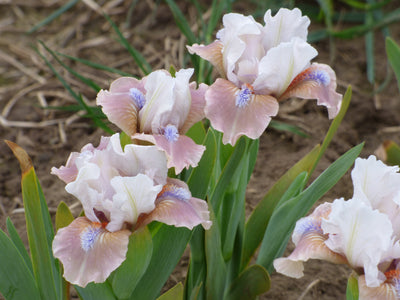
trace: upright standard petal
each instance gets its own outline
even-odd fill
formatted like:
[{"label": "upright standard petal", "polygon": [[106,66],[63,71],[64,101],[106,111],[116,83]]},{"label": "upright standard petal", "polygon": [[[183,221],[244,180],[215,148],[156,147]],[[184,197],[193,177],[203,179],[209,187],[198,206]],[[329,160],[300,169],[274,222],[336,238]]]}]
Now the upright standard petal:
[{"label": "upright standard petal", "polygon": [[232,83],[223,79],[217,79],[214,84],[210,87],[206,93],[206,102],[205,113],[214,128],[224,133],[223,138],[223,144],[229,143],[234,145],[240,136],[245,135],[253,139],[259,138],[270,122],[271,116],[275,116],[278,111],[278,104],[275,98],[267,95],[257,95],[252,92],[251,88],[244,86],[242,90],[238,88]]},{"label": "upright standard petal", "polygon": [[179,180],[169,178],[167,185],[165,185],[159,194],[156,201],[156,207],[149,215],[145,216],[139,221],[141,227],[153,221],[158,221],[169,225],[173,225],[177,227],[186,227],[193,230],[193,227],[201,224],[205,229],[209,229],[211,227],[212,223],[209,218],[209,212],[207,202],[197,198],[192,197],[187,185],[183,182]]},{"label": "upright standard petal", "polygon": [[263,94],[269,94],[280,97],[288,87],[295,77],[310,65],[310,61],[318,54],[314,48],[306,42],[297,37],[288,42],[282,43],[268,51],[266,55],[261,60],[259,66],[259,74],[253,85],[255,90]]},{"label": "upright standard petal", "polygon": [[180,134],[184,134],[196,123],[200,121],[205,118],[204,108],[206,103],[205,100],[205,94],[208,88],[208,85],[201,83],[196,89],[196,83],[192,82],[189,86],[191,95],[191,105],[189,113],[184,124],[179,130]]},{"label": "upright standard petal", "polygon": [[334,252],[327,247],[324,242],[329,238],[323,231],[321,227],[321,223],[322,219],[328,217],[331,210],[331,206],[330,203],[324,203],[316,208],[312,214],[297,221],[293,234],[292,239],[296,246],[295,250],[287,257],[275,259],[273,263],[276,271],[290,277],[298,278],[302,277],[304,268],[303,263],[311,259],[323,259],[335,263],[342,264],[347,262],[346,258],[342,255]]},{"label": "upright standard petal", "polygon": [[84,287],[91,282],[104,282],[113,270],[119,267],[126,258],[128,246],[130,231],[124,230],[111,233],[104,229],[101,223],[94,223],[84,217],[80,217],[72,222],[69,226],[58,230],[54,238],[52,246],[54,256],[60,260],[64,268],[64,276],[66,280],[74,284]]},{"label": "upright standard petal", "polygon": [[134,226],[136,223],[140,214],[147,214],[155,208],[155,202],[157,195],[162,190],[162,185],[155,185],[153,180],[144,174],[138,174],[138,176],[128,177],[117,176],[111,179],[111,185],[115,191],[111,205],[108,209],[110,212],[110,221],[107,226],[106,229],[113,232],[123,228],[124,223]]},{"label": "upright standard petal", "polygon": [[290,10],[285,8],[281,8],[274,17],[271,14],[271,10],[267,11],[264,16],[265,25],[263,29],[263,42],[264,48],[268,50],[284,42],[290,42],[292,38],[297,37],[305,41],[307,40],[308,28],[310,24],[310,19],[306,16],[302,16],[301,11],[297,8]]},{"label": "upright standard petal", "polygon": [[166,70],[158,70],[149,74],[146,78],[145,88],[146,90],[146,102],[144,106],[140,111],[139,114],[140,132],[151,133],[159,128],[162,120],[158,117],[165,113],[172,111],[174,104],[174,94],[175,80]]},{"label": "upright standard petal", "polygon": [[320,105],[326,106],[328,110],[328,114],[330,119],[334,118],[338,113],[340,109],[342,100],[342,95],[336,92],[336,76],[334,71],[327,65],[323,64],[313,63],[310,67],[305,70],[295,77],[286,90],[280,97],[279,102],[291,97],[297,97],[305,99],[317,99],[317,104]]}]

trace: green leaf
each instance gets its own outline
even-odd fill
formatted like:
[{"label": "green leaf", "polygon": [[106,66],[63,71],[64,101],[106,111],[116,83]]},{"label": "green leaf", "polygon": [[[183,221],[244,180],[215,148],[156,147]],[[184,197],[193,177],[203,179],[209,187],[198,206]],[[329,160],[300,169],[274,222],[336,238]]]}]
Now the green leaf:
[{"label": "green leaf", "polygon": [[200,121],[195,124],[186,132],[186,136],[190,137],[196,144],[202,144],[204,141],[206,137],[207,132],[206,131],[204,125],[202,121]]},{"label": "green leaf", "polygon": [[359,298],[358,278],[358,275],[354,272],[353,272],[348,279],[346,293],[346,299],[349,300],[358,300]]},{"label": "green leaf", "polygon": [[350,103],[352,95],[352,91],[351,86],[348,86],[348,87],[342,101],[340,110],[338,114],[332,122],[321,146],[321,148],[317,158],[314,163],[314,165],[310,171],[309,172],[309,178],[310,178],[317,165],[328,147],[339,127],[346,113]]},{"label": "green leaf", "polygon": [[244,299],[249,300],[256,299],[257,296],[269,290],[271,285],[269,274],[262,266],[258,265],[252,265],[243,271],[233,282],[228,289],[224,299],[229,300],[240,300]]},{"label": "green leaf", "polygon": [[182,283],[180,281],[179,283],[174,286],[174,287],[170,289],[162,295],[161,296],[156,299],[158,300],[183,300],[183,292],[184,292]]},{"label": "green leaf", "polygon": [[399,91],[400,91],[400,49],[399,45],[395,43],[393,39],[388,37],[387,39],[386,37],[386,50],[388,58],[390,64],[393,69],[397,79]]},{"label": "green leaf", "polygon": [[32,165],[31,160],[25,151],[16,144],[9,141],[6,142],[20,163],[22,177],[21,181],[23,201],[24,205],[28,237],[32,261],[32,265],[35,277],[42,299],[57,299],[61,294],[62,285],[58,262],[56,262],[52,254],[51,244],[54,234],[49,215],[48,209],[39,183]]},{"label": "green leaf", "polygon": [[19,235],[17,231],[10,218],[8,217],[7,216],[6,224],[8,233],[9,233],[10,238],[14,244],[14,245],[18,250],[23,259],[24,259],[25,263],[31,272],[33,276],[33,272],[31,259]]},{"label": "green leaf", "polygon": [[235,173],[236,169],[238,169],[241,160],[246,149],[246,138],[240,138],[233,149],[233,152],[230,156],[217,181],[216,187],[215,188],[211,195],[209,203],[211,203],[214,211],[218,214],[226,189]]},{"label": "green leaf", "polygon": [[120,299],[126,299],[130,297],[133,291],[146,270],[150,262],[153,250],[152,239],[150,232],[147,227],[135,231],[130,237],[128,248],[127,258],[115,272],[112,281],[112,287],[115,295]]},{"label": "green leaf", "polygon": [[383,144],[383,149],[385,152],[386,159],[385,160],[386,163],[392,165],[396,165],[400,166],[400,149],[399,145],[392,141],[385,141]]},{"label": "green leaf", "polygon": [[56,220],[55,222],[56,226],[56,230],[61,229],[59,228],[67,227],[74,219],[74,218],[69,208],[65,203],[66,202],[61,201],[57,208],[56,215]]},{"label": "green leaf", "polygon": [[212,300],[217,300],[222,299],[224,291],[225,283],[227,279],[227,272],[225,262],[222,254],[221,247],[221,241],[220,237],[221,235],[217,220],[216,219],[212,207],[209,207],[210,213],[210,219],[212,220],[213,224],[210,229],[205,231],[205,246],[207,266],[206,287],[207,299]]},{"label": "green leaf", "polygon": [[299,127],[282,122],[271,120],[269,127],[273,128],[280,131],[285,131],[290,132],[305,138],[309,138],[309,135],[308,135],[299,128]]},{"label": "green leaf", "polygon": [[279,201],[292,182],[301,172],[305,171],[309,172],[313,166],[316,159],[320,151],[320,146],[316,146],[304,157],[283,175],[274,185],[257,205],[250,216],[246,224],[245,228],[243,250],[241,266],[241,271],[248,264],[251,258],[260,244],[263,237],[273,211]]},{"label": "green leaf", "polygon": [[145,273],[142,277],[132,294],[130,299],[134,300],[139,299],[155,299],[159,294],[163,286],[169,277],[169,276],[179,261],[186,247],[191,235],[191,231],[186,228],[178,228],[160,223],[154,223],[155,225],[150,230],[153,236],[153,255],[149,265]]},{"label": "green leaf", "polygon": [[288,240],[297,220],[304,216],[311,208],[313,204],[335,185],[351,166],[362,150],[363,144],[359,145],[351,149],[339,158],[322,173],[308,188],[298,195],[275,209],[272,215],[263,239],[261,245],[257,262],[271,272],[273,268],[272,264],[274,259],[281,256],[286,247]]},{"label": "green leaf", "polygon": [[93,283],[89,283],[85,288],[79,287],[81,286],[74,285],[74,287],[78,294],[81,299],[88,300],[117,300],[116,296],[113,293],[110,283],[107,280],[106,282],[98,284]]},{"label": "green leaf", "polygon": [[10,300],[29,299],[38,300],[42,299],[36,284],[32,273],[29,269],[23,258],[20,254],[20,252],[7,235],[0,229],[0,254],[1,252],[0,261],[0,292],[6,299]]},{"label": "green leaf", "polygon": [[209,130],[203,144],[207,147],[198,165],[191,173],[187,183],[191,192],[193,196],[202,199],[204,199],[207,193],[209,184],[215,163],[216,159],[216,139],[213,131]]}]

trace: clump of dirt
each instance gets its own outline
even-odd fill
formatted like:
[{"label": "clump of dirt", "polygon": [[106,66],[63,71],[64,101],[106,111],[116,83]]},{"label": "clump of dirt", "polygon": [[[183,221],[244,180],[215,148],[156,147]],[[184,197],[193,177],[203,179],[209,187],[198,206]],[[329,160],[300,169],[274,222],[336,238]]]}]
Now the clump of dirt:
[{"label": "clump of dirt", "polygon": [[[138,2],[133,9],[133,16],[128,18],[132,1],[104,1],[97,5],[90,7],[83,1],[54,21],[31,35],[26,35],[27,31],[57,8],[53,1],[33,0],[0,4],[0,138],[13,141],[25,148],[32,158],[52,215],[60,201],[66,202],[77,217],[81,209],[77,200],[65,192],[63,183],[50,173],[51,167],[65,164],[70,151],[79,151],[84,144],[91,142],[96,146],[103,131],[94,127],[90,121],[82,117],[82,113],[42,108],[76,105],[75,101],[49,69],[35,48],[53,64],[69,85],[90,105],[94,105],[96,92],[64,71],[38,41],[42,41],[52,50],[103,64],[137,76],[143,75],[126,50],[116,40],[116,35],[102,14],[102,10],[111,16],[131,44],[144,55],[154,69],[185,66],[184,54],[186,41],[178,29],[167,6],[151,0]],[[334,46],[336,55],[331,63],[328,41],[323,41],[314,45],[320,53],[316,61],[330,64],[337,74],[339,91],[343,94],[349,84],[353,89],[353,97],[347,115],[315,173],[318,174],[341,155],[352,147],[364,141],[363,157],[370,156],[385,139],[391,139],[399,143],[400,105],[400,96],[394,77],[381,93],[372,95],[373,87],[367,82],[365,50],[363,37],[350,40],[336,40]],[[261,144],[256,166],[247,191],[247,211],[251,210],[280,176],[317,144],[321,143],[330,124],[325,109],[317,106],[315,101],[305,101],[293,99],[282,104],[277,120],[297,125],[311,137],[307,138],[269,128],[261,138]],[[272,288],[262,299],[321,299],[339,299],[345,296],[346,283],[350,270],[346,267],[319,261],[312,261],[305,264],[305,276],[298,280],[272,273]],[[20,177],[18,163],[4,143],[0,143],[0,228],[4,230],[6,217],[10,216],[26,243],[25,224],[20,186]],[[97,83],[101,88],[108,89],[110,82],[120,76],[109,72],[94,70],[79,63],[63,60],[69,65]],[[377,82],[382,82],[386,76],[387,68],[383,37],[377,34],[375,48]],[[352,194],[352,184],[348,174],[321,200],[328,201],[341,197],[350,198]],[[188,258],[184,258],[171,277],[168,286],[184,279]],[[180,5],[191,21],[195,13],[194,8],[180,0]],[[400,26],[391,26],[391,35],[396,41],[400,42]],[[286,255],[294,248],[289,244]],[[238,6],[241,13],[250,13]]]}]

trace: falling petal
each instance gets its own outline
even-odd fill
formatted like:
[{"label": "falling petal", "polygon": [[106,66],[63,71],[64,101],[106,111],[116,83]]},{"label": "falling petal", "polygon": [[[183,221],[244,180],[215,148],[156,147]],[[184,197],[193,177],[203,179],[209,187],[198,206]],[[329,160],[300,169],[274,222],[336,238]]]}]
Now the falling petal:
[{"label": "falling petal", "polygon": [[168,184],[164,186],[162,191],[158,195],[156,203],[156,208],[148,215],[141,220],[141,227],[153,221],[158,221],[169,225],[173,225],[177,227],[188,227],[190,230],[201,223],[205,230],[210,228],[212,223],[209,218],[208,206],[206,201],[192,197],[187,185],[182,181],[175,179],[169,179]]},{"label": "falling petal", "polygon": [[115,124],[125,132],[129,135],[133,135],[137,132],[138,114],[138,107],[135,100],[131,97],[129,93],[120,94],[116,93],[112,93],[107,91],[101,90],[98,94],[96,104],[101,105],[104,113],[111,122]]},{"label": "falling petal", "polygon": [[296,246],[295,250],[287,257],[274,260],[274,266],[276,271],[290,277],[299,278],[303,276],[304,262],[310,259],[323,259],[338,264],[342,264],[347,262],[346,258],[342,255],[334,252],[327,247],[325,243],[328,237],[323,231],[321,227],[321,221],[329,215],[331,211],[331,207],[330,203],[324,203],[316,208],[312,214],[297,221],[293,234],[292,239]]},{"label": "falling petal", "polygon": [[291,97],[297,97],[307,99],[317,99],[317,104],[327,106],[329,118],[334,118],[338,113],[340,109],[342,100],[342,95],[336,92],[336,76],[333,70],[327,65],[323,64],[313,63],[311,66],[295,77],[285,92],[281,96],[278,101],[281,101]]},{"label": "falling petal", "polygon": [[380,285],[376,287],[369,287],[366,282],[365,276],[363,275],[359,276],[358,282],[359,292],[359,300],[396,300],[400,298],[400,278],[398,272],[395,276],[391,276],[391,278],[388,278],[385,282]]},{"label": "falling petal", "polygon": [[239,107],[236,100],[242,91],[229,81],[222,79],[217,79],[215,83],[211,86],[206,93],[206,103],[205,112],[211,123],[214,128],[224,133],[223,138],[223,144],[229,143],[234,145],[240,136],[245,135],[253,139],[259,138],[270,122],[271,116],[275,116],[278,111],[278,104],[275,98],[267,95],[257,95],[251,94],[245,103],[241,101]]},{"label": "falling petal", "polygon": [[60,260],[64,268],[64,276],[66,280],[74,284],[84,287],[91,282],[99,283],[105,281],[112,271],[119,267],[126,258],[128,246],[130,231],[124,230],[111,233],[104,229],[101,224],[92,222],[84,217],[80,217],[72,222],[70,225],[59,230],[54,238],[52,247],[54,256]]}]

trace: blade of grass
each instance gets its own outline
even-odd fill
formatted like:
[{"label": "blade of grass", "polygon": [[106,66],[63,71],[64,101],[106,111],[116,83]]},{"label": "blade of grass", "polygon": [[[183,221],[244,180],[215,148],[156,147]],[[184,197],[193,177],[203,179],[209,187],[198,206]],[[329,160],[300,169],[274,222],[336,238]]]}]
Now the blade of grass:
[{"label": "blade of grass", "polygon": [[71,74],[80,80],[88,86],[92,88],[95,92],[98,92],[101,88],[95,83],[91,80],[83,76],[62,62],[56,54],[55,52],[48,48],[44,42],[40,41],[39,42],[52,57],[63,67]]},{"label": "blade of grass", "polygon": [[132,46],[130,44],[119,29],[118,27],[111,19],[108,15],[105,15],[105,17],[112,27],[117,34],[118,35],[120,44],[125,47],[130,54],[131,55],[138,66],[143,72],[145,75],[149,74],[152,70],[151,66],[150,65],[146,60],[141,53]]},{"label": "blade of grass", "polygon": [[35,49],[35,50],[38,54],[45,62],[46,64],[51,70],[64,87],[71,95],[71,96],[75,98],[81,108],[86,111],[89,118],[91,118],[95,125],[101,128],[106,132],[112,134],[113,132],[107,125],[98,118],[96,116],[93,112],[92,108],[85,103],[82,98],[82,96],[75,93],[71,87],[64,79],[55,69],[53,66],[41,52],[36,48]]},{"label": "blade of grass", "polygon": [[175,22],[181,31],[185,36],[186,37],[189,44],[193,44],[197,42],[197,39],[195,35],[191,29],[189,24],[187,20],[182,12],[175,2],[176,1],[170,0],[165,0],[165,1],[168,5],[174,17],[175,21]]},{"label": "blade of grass", "polygon": [[89,60],[79,58],[65,54],[58,52],[54,51],[59,55],[65,57],[69,59],[83,64],[95,69],[101,70],[113,73],[118,74],[122,76],[135,77],[130,73],[128,73],[115,68],[109,67],[108,66],[93,62]]},{"label": "blade of grass", "polygon": [[72,8],[74,6],[80,1],[78,0],[71,0],[55,11],[28,31],[28,34],[30,34],[36,31],[40,28],[48,24],[60,16],[65,12]]}]

